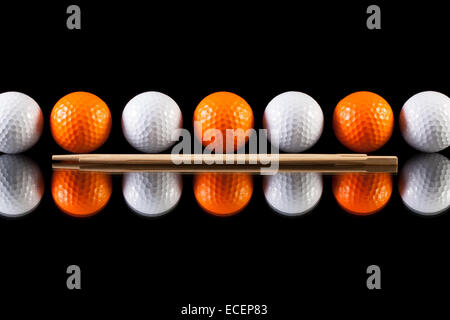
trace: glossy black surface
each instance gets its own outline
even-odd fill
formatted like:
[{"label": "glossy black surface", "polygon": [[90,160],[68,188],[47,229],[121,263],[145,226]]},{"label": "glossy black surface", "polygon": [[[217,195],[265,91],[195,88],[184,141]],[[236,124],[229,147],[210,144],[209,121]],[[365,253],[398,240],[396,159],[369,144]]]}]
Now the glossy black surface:
[{"label": "glossy black surface", "polygon": [[[255,176],[252,200],[242,213],[221,220],[201,211],[192,194],[192,176],[184,176],[181,200],[175,210],[157,219],[144,219],[130,211],[122,198],[120,176],[115,176],[112,197],[103,211],[88,219],[77,219],[64,214],[55,206],[50,192],[51,154],[64,153],[52,139],[48,124],[51,108],[58,99],[69,92],[80,90],[92,92],[102,98],[111,109],[113,120],[112,135],[98,152],[125,153],[135,152],[126,142],[120,129],[121,112],[127,101],[140,92],[154,90],[166,93],[178,103],[183,113],[185,127],[192,129],[191,118],[196,105],[206,95],[221,90],[234,92],[245,98],[254,110],[256,128],[262,127],[262,114],[267,103],[277,94],[290,90],[304,91],[318,101],[325,114],[325,130],[320,140],[309,152],[314,153],[340,153],[349,152],[335,139],[331,125],[331,116],[336,103],[349,93],[360,90],[374,91],[390,103],[397,119],[402,105],[412,95],[425,89],[450,94],[448,52],[444,50],[448,27],[445,10],[438,5],[383,4],[383,29],[373,32],[365,29],[367,3],[300,4],[284,1],[268,5],[261,3],[245,6],[242,2],[232,1],[224,3],[150,3],[146,6],[137,2],[94,4],[82,1],[83,28],[79,33],[65,30],[65,9],[69,3],[24,5],[14,4],[0,8],[0,31],[2,38],[0,92],[15,90],[28,94],[40,104],[46,120],[44,133],[37,145],[26,154],[40,165],[45,178],[45,194],[39,206],[31,215],[18,220],[0,219],[1,261],[0,265],[1,291],[12,301],[27,301],[30,292],[32,301],[56,301],[63,306],[75,306],[78,311],[120,309],[162,319],[175,319],[182,304],[260,303],[270,305],[272,319],[299,317],[309,310],[317,314],[358,315],[359,307],[382,314],[388,309],[405,310],[397,297],[421,302],[421,306],[444,296],[449,283],[447,258],[449,214],[427,219],[413,214],[403,206],[398,193],[396,176],[391,200],[380,213],[367,217],[358,217],[345,213],[334,200],[329,177],[325,178],[322,199],[312,213],[298,218],[286,218],[274,213],[265,203],[260,176]],[[377,154],[399,155],[400,167],[415,153],[402,139],[396,122],[394,136]],[[83,271],[83,289],[78,293],[65,288],[66,266],[79,264]],[[366,290],[366,267],[372,263],[382,267],[382,291],[375,292]]]}]

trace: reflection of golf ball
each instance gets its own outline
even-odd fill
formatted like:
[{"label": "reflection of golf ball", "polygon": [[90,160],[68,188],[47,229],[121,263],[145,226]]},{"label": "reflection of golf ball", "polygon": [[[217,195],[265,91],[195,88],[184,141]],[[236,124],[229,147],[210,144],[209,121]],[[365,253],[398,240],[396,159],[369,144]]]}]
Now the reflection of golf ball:
[{"label": "reflection of golf ball", "polygon": [[291,91],[283,93],[272,99],[265,109],[263,121],[264,127],[267,131],[268,137],[273,145],[285,152],[301,152],[313,146],[318,140],[322,133],[324,121],[323,113],[318,103],[311,97],[305,93]]},{"label": "reflection of golf ball", "polygon": [[406,163],[401,172],[399,186],[400,195],[405,205],[413,211],[422,215],[434,215],[442,212],[450,206],[450,160],[439,154],[420,154],[411,159]]},{"label": "reflection of golf ball", "polygon": [[37,165],[31,160],[24,156],[12,155],[4,155],[0,157],[0,215],[11,217],[15,217],[22,216],[31,212],[37,207],[43,195],[44,189],[44,183],[41,171]]},{"label": "reflection of golf ball", "polygon": [[181,196],[182,188],[182,179],[180,175],[175,173],[163,172],[165,173],[128,173],[124,175],[123,182],[123,193],[126,203],[135,211],[139,214],[145,216],[157,216],[162,215],[168,212],[176,206]]},{"label": "reflection of golf ball", "polygon": [[0,152],[9,153],[17,153],[25,151],[34,145],[40,138],[43,128],[43,114],[38,104],[30,97],[22,93],[16,92],[5,92],[0,95]]},{"label": "reflection of golf ball", "polygon": [[165,150],[176,142],[172,140],[172,136],[178,129],[182,127],[182,114],[180,109],[174,100],[165,94],[158,92],[145,92],[136,96],[128,102],[123,111],[122,118],[122,129],[125,137],[130,144],[138,150],[148,153],[157,153]]},{"label": "reflection of golf ball", "polygon": [[66,170],[53,171],[52,182],[52,195],[55,203],[62,211],[72,216],[80,218],[91,216],[101,211],[107,204],[111,196],[112,190],[112,180],[109,175],[97,172],[86,172]]},{"label": "reflection of golf ball", "polygon": [[369,174],[355,173],[350,173],[346,174],[336,175],[332,177],[332,188],[334,196],[341,207],[346,211],[352,214],[359,215],[370,215],[377,212],[383,208],[389,201],[392,193],[393,183],[391,175],[386,173],[373,173]]},{"label": "reflection of golf ball", "polygon": [[400,129],[403,136],[407,143],[417,150],[425,152],[437,152],[447,148],[450,144],[450,98],[441,93],[432,91],[425,91],[417,94],[408,99],[404,105],[400,113]]},{"label": "reflection of golf ball", "polygon": [[333,128],[336,136],[340,142],[348,148],[356,152],[371,152],[379,149],[389,140],[392,134],[394,125],[394,118],[392,110],[387,101],[375,93],[362,91],[364,92],[356,92],[349,95],[342,99],[335,108],[333,116]]},{"label": "reflection of golf ball", "polygon": [[194,195],[199,205],[207,212],[217,216],[230,216],[236,214],[245,208],[250,201],[253,191],[253,179],[251,175],[240,173],[234,173],[230,174],[226,173],[200,173],[194,177]]},{"label": "reflection of golf ball", "polygon": [[291,216],[298,216],[306,213],[315,207],[318,203],[321,197],[323,188],[323,183],[321,174],[315,173],[278,173],[274,175],[264,176],[263,188],[265,197],[270,206],[276,211],[284,215]]}]

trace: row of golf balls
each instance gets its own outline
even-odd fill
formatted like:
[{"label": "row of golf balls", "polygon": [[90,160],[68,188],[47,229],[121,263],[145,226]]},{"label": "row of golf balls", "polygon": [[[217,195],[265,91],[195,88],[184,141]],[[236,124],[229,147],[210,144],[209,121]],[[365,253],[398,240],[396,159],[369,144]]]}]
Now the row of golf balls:
[{"label": "row of golf balls", "polygon": [[[50,124],[53,137],[60,146],[68,151],[78,153],[89,153],[100,147],[108,138],[111,128],[111,113],[106,103],[93,94],[85,92],[75,92],[65,96],[58,101],[52,110]],[[393,111],[387,101],[377,94],[369,92],[355,92],[341,100],[335,108],[333,116],[333,129],[339,141],[348,148],[356,152],[372,152],[383,146],[391,137],[394,125]],[[305,93],[291,91],[280,94],[270,101],[264,112],[263,125],[268,131],[268,137],[273,145],[286,152],[302,152],[313,146],[319,139],[322,133],[324,122],[323,110],[314,99]],[[122,114],[122,127],[125,138],[137,150],[148,153],[157,153],[165,150],[174,144],[172,137],[174,131],[182,127],[182,113],[176,102],[171,98],[163,93],[151,91],[137,95],[126,104]],[[440,151],[450,146],[450,98],[440,92],[426,91],[414,95],[405,102],[400,113],[400,130],[407,143],[419,151],[428,152]],[[31,97],[19,92],[5,92],[0,95],[0,152],[9,153],[19,153],[28,149],[38,141],[43,129],[43,116],[40,107]],[[216,92],[201,100],[194,113],[194,120],[199,121],[201,131],[195,130],[196,135],[206,147],[213,145],[205,135],[208,129],[216,129],[223,133],[228,129],[240,129],[247,130],[253,127],[253,112],[247,102],[238,95],[227,92]],[[236,136],[232,150],[240,147],[238,140],[245,143],[249,137],[240,140]]]},{"label": "row of golf balls", "polygon": [[[419,215],[432,216],[442,213],[450,207],[450,160],[443,155],[435,153],[427,154],[422,153],[407,161],[400,174],[399,191],[403,203],[411,210]],[[33,211],[41,201],[44,191],[44,183],[42,174],[38,166],[29,158],[19,155],[2,155],[0,159],[0,216],[13,217],[23,216]],[[52,178],[52,196],[57,206],[66,213],[78,217],[88,217],[102,210],[108,202],[112,193],[112,181],[109,175],[95,172],[55,171]],[[135,173],[126,173],[123,178],[123,196],[129,207],[140,215],[150,217],[162,215],[175,208],[181,198],[182,186],[182,178],[180,174],[172,173]],[[279,173],[263,177],[263,190],[268,205],[278,213],[288,216],[299,216],[311,211],[320,201],[323,190],[323,182],[322,175],[318,173]],[[252,176],[244,174],[230,174],[205,173],[194,176],[194,195],[200,206],[209,213],[220,216],[229,216],[242,210],[250,201],[253,190]],[[391,176],[385,173],[365,174],[350,173],[333,176],[333,193],[338,203],[344,210],[357,215],[370,215],[382,209],[390,200],[393,189],[393,181]]]}]

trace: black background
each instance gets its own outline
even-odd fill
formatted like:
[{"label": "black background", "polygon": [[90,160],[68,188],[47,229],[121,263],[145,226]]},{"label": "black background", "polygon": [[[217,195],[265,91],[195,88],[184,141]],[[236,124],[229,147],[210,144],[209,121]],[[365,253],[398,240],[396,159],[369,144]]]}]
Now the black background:
[{"label": "black background", "polygon": [[[332,312],[336,315],[361,315],[377,312],[384,313],[387,307],[403,311],[424,307],[435,310],[429,303],[446,297],[445,289],[449,284],[447,251],[449,218],[447,214],[427,219],[413,214],[404,207],[399,196],[395,176],[393,195],[385,209],[370,217],[356,217],[346,213],[338,206],[331,191],[331,178],[326,176],[321,202],[309,215],[293,219],[275,214],[265,203],[260,177],[255,175],[253,197],[247,208],[236,216],[220,219],[202,211],[193,197],[191,176],[183,176],[183,195],[176,210],[158,219],[143,219],[128,209],[121,194],[121,176],[114,176],[113,196],[104,211],[88,219],[77,219],[63,214],[55,205],[50,194],[51,154],[65,153],[51,138],[48,120],[52,107],[62,96],[74,91],[89,91],[103,99],[112,111],[113,127],[109,141],[96,152],[127,153],[135,152],[125,141],[120,128],[121,113],[126,103],[138,93],[153,90],[169,94],[183,110],[185,128],[192,129],[192,113],[201,98],[215,91],[230,91],[240,95],[253,107],[256,128],[261,128],[264,108],[275,95],[290,90],[303,91],[318,101],[325,113],[325,129],[319,142],[308,153],[349,153],[336,139],[331,128],[331,115],[338,100],[355,91],[366,90],[380,94],[391,104],[397,120],[402,105],[412,94],[429,89],[450,95],[447,38],[449,29],[444,5],[427,1],[420,4],[410,2],[378,3],[382,9],[382,30],[369,31],[366,27],[366,7],[373,2],[345,3],[282,1],[266,3],[253,1],[175,2],[100,2],[76,1],[82,8],[82,31],[66,30],[66,9],[70,1],[56,4],[23,2],[0,6],[0,92],[15,90],[28,94],[39,103],[45,115],[45,129],[41,140],[26,154],[38,163],[45,176],[46,192],[38,209],[25,218],[16,220],[0,219],[0,291],[12,301],[39,300],[70,306],[72,312],[94,307],[102,312],[121,309],[163,319],[175,319],[181,306],[189,303],[221,306],[232,303],[269,305],[272,319],[299,317],[309,311],[319,314]],[[393,138],[375,154],[397,154],[401,165],[416,152],[401,139],[397,123]],[[82,290],[77,292],[65,289],[66,266],[77,263],[82,269]],[[372,263],[382,267],[382,291],[366,290],[366,267]]]}]

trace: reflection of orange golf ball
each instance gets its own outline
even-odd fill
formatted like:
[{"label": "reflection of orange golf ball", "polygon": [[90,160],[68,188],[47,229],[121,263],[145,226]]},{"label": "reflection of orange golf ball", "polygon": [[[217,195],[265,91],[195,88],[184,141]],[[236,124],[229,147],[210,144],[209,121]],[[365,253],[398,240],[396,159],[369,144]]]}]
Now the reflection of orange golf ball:
[{"label": "reflection of orange golf ball", "polygon": [[385,173],[367,174],[362,174],[357,173],[353,174],[346,174],[333,176],[333,180],[332,187],[334,196],[341,207],[348,212],[358,215],[369,215],[374,213],[381,209],[386,205],[390,198],[392,193],[393,183],[391,175]]},{"label": "reflection of orange golf ball", "polygon": [[110,111],[107,105],[98,97],[90,93],[84,92],[75,92],[67,95],[60,99],[55,105],[51,113],[50,125],[52,134],[55,140],[60,146],[68,151],[76,153],[87,153],[93,151],[101,146],[107,139],[110,133],[112,121]]},{"label": "reflection of orange golf ball", "polygon": [[394,125],[394,118],[392,110],[389,104],[380,96],[374,93],[368,92],[355,92],[342,99],[335,108],[333,118],[333,128],[336,136],[340,142],[348,148],[356,152],[371,152],[376,150],[383,146],[390,138],[392,134]]},{"label": "reflection of orange golf ball", "polygon": [[[248,141],[248,136],[245,132],[253,127],[254,121],[252,109],[244,99],[234,93],[226,92],[216,92],[205,97],[198,105],[194,113],[194,130],[197,138],[202,141],[203,146],[208,146],[215,149],[216,152],[227,151],[233,151],[242,146]],[[233,141],[233,146],[227,145],[227,134],[229,142]],[[227,131],[227,129],[233,129],[233,132]]]},{"label": "reflection of orange golf ball", "polygon": [[57,206],[66,213],[78,217],[85,217],[93,215],[105,207],[109,200],[112,192],[112,184],[111,177],[105,174],[92,172],[62,171],[54,171],[52,179],[52,196]]},{"label": "reflection of orange golf ball", "polygon": [[203,209],[212,214],[220,216],[227,216],[235,214],[242,210],[249,203],[253,190],[253,181],[251,176],[246,174],[231,174],[209,173],[204,173],[195,176],[194,181],[194,194],[197,201]]}]

